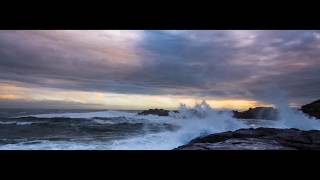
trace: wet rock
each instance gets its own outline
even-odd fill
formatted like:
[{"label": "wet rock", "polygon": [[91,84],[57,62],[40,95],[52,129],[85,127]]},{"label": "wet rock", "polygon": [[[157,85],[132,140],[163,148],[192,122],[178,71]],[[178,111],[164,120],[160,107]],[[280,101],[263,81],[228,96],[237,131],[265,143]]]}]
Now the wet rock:
[{"label": "wet rock", "polygon": [[320,131],[316,130],[308,131],[303,131],[296,129],[286,129],[264,128],[251,129],[242,129],[235,131],[230,131],[221,133],[213,134],[207,136],[194,139],[187,144],[179,147],[174,150],[320,150]]},{"label": "wet rock", "polygon": [[314,117],[318,119],[320,119],[320,99],[318,100],[313,102],[305,105],[301,107],[301,111],[310,116]]},{"label": "wet rock", "polygon": [[[152,115],[165,116],[169,116],[169,112],[170,112],[169,110],[159,109],[148,109],[150,110],[146,110],[138,113],[138,115]],[[176,113],[179,111],[172,111]]]},{"label": "wet rock", "polygon": [[277,119],[278,115],[278,114],[277,110],[271,107],[257,107],[255,108],[251,108],[246,111],[241,112],[235,111],[233,111],[233,117],[240,119],[260,119],[273,120]]}]

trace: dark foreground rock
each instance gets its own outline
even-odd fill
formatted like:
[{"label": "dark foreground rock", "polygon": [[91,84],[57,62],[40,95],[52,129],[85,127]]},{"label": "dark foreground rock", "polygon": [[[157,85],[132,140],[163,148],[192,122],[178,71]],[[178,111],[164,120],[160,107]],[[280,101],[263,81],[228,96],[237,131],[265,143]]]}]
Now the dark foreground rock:
[{"label": "dark foreground rock", "polygon": [[301,111],[310,116],[320,119],[320,99],[318,100],[313,102],[309,104],[307,104],[301,107]]},{"label": "dark foreground rock", "polygon": [[271,107],[257,107],[255,108],[250,108],[249,110],[241,112],[235,111],[233,111],[233,117],[240,119],[260,119],[273,120],[277,119],[278,115],[278,114],[277,110]]},{"label": "dark foreground rock", "polygon": [[[165,116],[169,116],[169,112],[170,112],[169,110],[159,109],[148,109],[150,110],[146,110],[138,113],[140,115],[152,115]],[[176,113],[179,111],[172,111]]]},{"label": "dark foreground rock", "polygon": [[204,137],[200,137],[193,140],[187,144],[179,147],[174,150],[320,150],[320,131],[315,130],[309,131],[303,131],[296,129],[285,129],[263,128],[258,128],[256,129],[242,129],[235,131],[231,132],[231,131],[209,135]]}]

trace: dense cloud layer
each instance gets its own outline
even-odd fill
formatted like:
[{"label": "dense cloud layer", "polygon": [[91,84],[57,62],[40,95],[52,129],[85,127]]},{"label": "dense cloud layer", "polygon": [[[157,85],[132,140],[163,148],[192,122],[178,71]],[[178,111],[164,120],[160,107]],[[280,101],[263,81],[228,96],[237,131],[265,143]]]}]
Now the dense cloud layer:
[{"label": "dense cloud layer", "polygon": [[290,102],[301,104],[320,97],[320,32],[316,31],[0,31],[0,82],[18,82],[30,86],[34,86],[75,90],[101,92],[111,92],[129,94],[164,95],[179,95],[203,97],[249,99],[260,100],[266,102],[270,101],[270,97],[275,97],[284,92],[289,98]]}]

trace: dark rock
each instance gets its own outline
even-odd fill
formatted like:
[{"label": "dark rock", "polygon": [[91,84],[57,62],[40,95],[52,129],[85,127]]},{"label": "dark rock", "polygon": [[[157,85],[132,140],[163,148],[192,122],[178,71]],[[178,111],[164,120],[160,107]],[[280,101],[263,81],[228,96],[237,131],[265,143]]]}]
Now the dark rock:
[{"label": "dark rock", "polygon": [[309,104],[307,104],[301,107],[301,111],[310,116],[314,117],[318,119],[320,119],[320,99],[318,100],[313,102]]},{"label": "dark rock", "polygon": [[233,111],[233,117],[240,119],[260,119],[273,120],[277,119],[278,115],[278,114],[277,110],[271,107],[257,107],[255,108],[250,108],[249,110],[241,112],[235,111]]},{"label": "dark rock", "polygon": [[273,150],[277,149],[296,150],[320,150],[320,131],[316,130],[308,131],[303,131],[296,129],[286,129],[264,128],[251,129],[242,129],[235,131],[231,132],[231,131],[221,133],[213,134],[207,136],[194,139],[187,144],[179,147],[174,150]]},{"label": "dark rock", "polygon": [[[138,115],[151,115],[149,114],[153,115],[164,116],[168,116],[170,111],[169,110],[159,109],[148,109],[150,110],[146,110],[138,113]],[[177,111],[171,111],[177,113],[179,112]]]}]

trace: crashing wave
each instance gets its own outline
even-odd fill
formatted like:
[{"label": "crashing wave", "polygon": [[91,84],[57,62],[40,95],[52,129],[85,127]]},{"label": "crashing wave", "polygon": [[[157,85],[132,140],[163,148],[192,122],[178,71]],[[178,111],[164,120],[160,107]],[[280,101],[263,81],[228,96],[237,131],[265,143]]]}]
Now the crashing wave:
[{"label": "crashing wave", "polygon": [[[265,121],[261,120],[262,124],[257,124],[258,120],[254,120],[254,127],[249,121],[236,119],[230,111],[218,111],[212,108],[204,101],[203,102],[192,107],[188,107],[182,104],[179,108],[179,113],[170,112],[168,117],[162,117],[154,115],[136,115],[138,113],[121,111],[104,111],[80,113],[59,113],[34,115],[31,117],[42,118],[70,118],[89,119],[98,124],[104,125],[108,124],[113,125],[121,123],[136,123],[138,122],[143,124],[156,123],[162,123],[164,122],[177,127],[179,127],[173,130],[169,130],[165,128],[160,132],[149,131],[147,127],[143,129],[140,135],[136,135],[132,137],[124,139],[120,139],[106,142],[99,142],[98,145],[93,142],[86,144],[71,142],[65,142],[57,144],[57,142],[45,142],[38,144],[28,145],[28,148],[37,149],[70,149],[70,147],[77,149],[163,149],[172,149],[184,144],[197,137],[215,133],[238,130],[244,128],[272,127],[275,128],[295,128],[305,130],[320,129],[320,121],[310,118],[298,111],[291,109],[287,104],[283,103],[276,104],[276,107],[279,111],[279,119],[272,121]],[[26,144],[16,144],[16,146],[6,146],[6,148],[18,148],[17,145],[26,148]],[[114,118],[111,120],[107,118]]]}]

